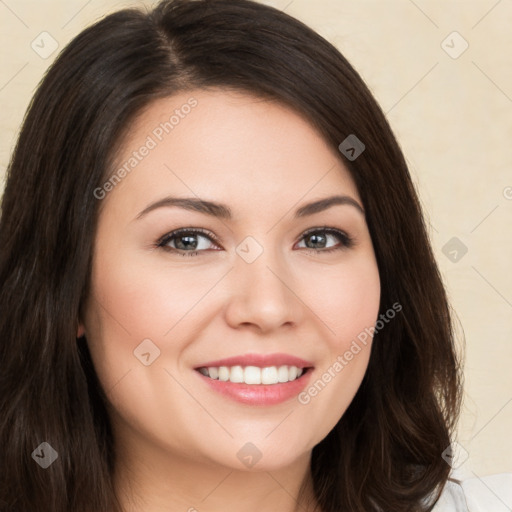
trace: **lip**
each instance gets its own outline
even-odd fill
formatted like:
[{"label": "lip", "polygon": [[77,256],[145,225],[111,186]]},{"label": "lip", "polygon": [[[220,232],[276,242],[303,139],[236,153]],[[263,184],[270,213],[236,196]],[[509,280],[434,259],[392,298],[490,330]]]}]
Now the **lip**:
[{"label": "lip", "polygon": [[246,354],[203,363],[195,367],[196,370],[200,368],[208,367],[233,366],[255,366],[260,368],[274,366],[283,366],[281,365],[294,366],[304,369],[314,367],[313,363],[295,356],[283,353],[267,354],[254,354]]},{"label": "lip", "polygon": [[[228,398],[243,404],[258,406],[268,406],[278,404],[296,397],[306,386],[310,380],[314,367],[311,362],[288,354],[277,353],[275,354],[247,354],[203,363],[194,369],[199,378],[214,391]],[[261,384],[251,385],[243,383],[233,383],[229,381],[222,381],[208,377],[199,372],[200,368],[209,367],[232,366],[255,366],[261,368],[271,366],[283,366],[281,365],[295,366],[304,370],[303,374],[298,378],[290,382],[267,385]]]}]

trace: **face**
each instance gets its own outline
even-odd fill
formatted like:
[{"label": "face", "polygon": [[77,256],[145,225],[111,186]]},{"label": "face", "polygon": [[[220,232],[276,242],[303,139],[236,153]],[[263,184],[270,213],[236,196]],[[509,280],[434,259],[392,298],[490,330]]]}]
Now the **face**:
[{"label": "face", "polygon": [[[78,333],[84,332],[101,385],[107,394],[114,431],[124,450],[155,453],[165,457],[246,470],[267,470],[283,467],[308,454],[337,423],[355,395],[366,370],[371,348],[371,337],[355,351],[353,342],[364,330],[375,325],[379,309],[380,283],[376,260],[358,191],[341,159],[306,120],[285,106],[235,92],[194,90],[154,102],[136,119],[118,155],[114,178],[94,193],[102,203],[94,247],[91,289]],[[336,195],[339,200],[316,203]]]}]

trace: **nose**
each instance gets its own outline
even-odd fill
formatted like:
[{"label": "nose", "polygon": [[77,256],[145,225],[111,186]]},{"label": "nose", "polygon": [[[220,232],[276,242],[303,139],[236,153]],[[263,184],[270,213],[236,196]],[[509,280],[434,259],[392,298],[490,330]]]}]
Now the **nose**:
[{"label": "nose", "polygon": [[232,327],[238,329],[242,326],[251,327],[263,333],[267,333],[282,327],[290,328],[299,324],[303,318],[305,305],[300,299],[300,291],[298,285],[289,269],[280,258],[271,256],[271,250],[266,250],[254,261],[249,263],[239,256],[235,261],[235,267],[229,274],[229,301],[226,311],[226,321]]}]

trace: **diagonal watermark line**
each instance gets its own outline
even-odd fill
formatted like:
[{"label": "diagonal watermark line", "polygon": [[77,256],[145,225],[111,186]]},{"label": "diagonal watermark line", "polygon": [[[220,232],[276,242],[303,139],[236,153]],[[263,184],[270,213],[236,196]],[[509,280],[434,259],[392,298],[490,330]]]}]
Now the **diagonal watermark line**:
[{"label": "diagonal watermark line", "polygon": [[131,333],[117,320],[97,298],[93,296],[93,300],[98,303],[103,310],[117,323],[127,334],[131,336]]},{"label": "diagonal watermark line", "polygon": [[494,419],[497,415],[501,413],[501,412],[512,400],[512,398],[511,398],[498,410],[486,424],[482,427],[470,438],[468,442],[470,442],[485,428],[486,428],[489,423],[494,420]]},{"label": "diagonal watermark line", "polygon": [[334,331],[316,314],[308,305],[304,303],[300,297],[275,273],[272,270],[267,264],[267,268],[288,288],[286,289],[290,290],[314,315],[335,335],[336,335],[335,331]]},{"label": "diagonal watermark line", "polygon": [[276,220],[278,221],[266,232],[268,233],[289,213],[295,205],[297,205],[311,190],[331,172],[334,167],[335,167],[336,163],[334,163],[330,169],[315,183],[304,193],[290,209],[282,215],[280,219]]},{"label": "diagonal watermark line", "polygon": [[0,3],[6,7],[27,29],[29,28],[27,24],[8,6],[5,2],[4,0],[0,0]]},{"label": "diagonal watermark line", "polygon": [[264,437],[266,438],[270,436],[287,418],[296,410],[294,409],[288,413],[277,425]]},{"label": "diagonal watermark line", "polygon": [[438,234],[439,234],[439,232],[431,222],[429,220],[429,224],[430,228]]},{"label": "diagonal watermark line", "polygon": [[437,28],[439,28],[437,24],[433,21],[431,17],[426,14],[413,0],[409,0],[409,2],[413,4],[431,23]]},{"label": "diagonal watermark line", "polygon": [[0,89],[1,92],[12,80],[14,80],[29,63],[28,62],[20,68]]},{"label": "diagonal watermark line", "polygon": [[283,13],[294,1],[295,0],[291,0],[282,10]]},{"label": "diagonal watermark line", "polygon": [[88,0],[70,19],[60,28],[63,29],[79,14],[79,13],[93,0]]},{"label": "diagonal watermark line", "polygon": [[512,510],[507,503],[504,502],[499,495],[494,492],[494,490],[485,483],[484,480],[473,471],[472,472],[480,481],[492,494],[494,494],[499,501],[504,504],[507,509],[507,510],[512,511]]},{"label": "diagonal watermark line", "polygon": [[203,502],[219,487],[233,472],[234,471],[230,471],[209,493],[200,501]]},{"label": "diagonal watermark line", "polygon": [[188,314],[189,314],[192,309],[221,281],[234,267],[231,267],[210,289],[185,313],[163,336],[167,336],[172,329]]},{"label": "diagonal watermark line", "polygon": [[475,25],[473,25],[472,29],[474,29],[489,13],[494,10],[494,8],[503,0],[498,0],[483,16],[479,19]]},{"label": "diagonal watermark line", "polygon": [[117,380],[117,381],[110,389],[106,394],[110,394],[113,390],[119,383],[122,380],[126,377],[127,374],[131,372],[133,368],[130,368],[122,377]]},{"label": "diagonal watermark line", "polygon": [[385,113],[388,114],[413,90],[427,77],[439,63],[440,62],[436,62],[415,84],[404,94],[400,97],[400,98],[392,107],[388,109]]},{"label": "diagonal watermark line", "polygon": [[510,303],[508,299],[497,290],[481,273],[473,266],[472,267],[481,277],[497,294],[501,297],[512,307],[512,303]]},{"label": "diagonal watermark line", "polygon": [[484,217],[480,223],[475,226],[470,232],[471,233],[473,233],[488,217],[500,206],[498,205],[490,212]]},{"label": "diagonal watermark line", "polygon": [[268,470],[266,473],[286,492],[296,503],[300,508],[306,511],[307,510],[302,504],[298,502],[297,498],[290,493]]},{"label": "diagonal watermark line", "polygon": [[165,368],[164,369],[174,380],[199,406],[225,431],[231,438],[234,438],[232,434],[210,413],[185,387]]},{"label": "diagonal watermark line", "polygon": [[493,84],[508,100],[512,102],[512,100],[498,85],[494,80],[490,77],[473,61],[472,60],[473,65]]}]

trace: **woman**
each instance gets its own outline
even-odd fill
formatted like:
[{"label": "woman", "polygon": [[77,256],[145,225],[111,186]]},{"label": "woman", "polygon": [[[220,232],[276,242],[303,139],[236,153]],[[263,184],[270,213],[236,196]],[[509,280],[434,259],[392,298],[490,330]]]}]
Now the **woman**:
[{"label": "woman", "polygon": [[8,169],[0,228],[1,446],[0,506],[2,511],[129,511],[192,510],[431,511],[442,492],[451,492],[449,452],[460,407],[461,391],[460,359],[455,349],[449,305],[427,236],[421,209],[404,158],[380,108],[355,70],[336,49],[308,27],[280,11],[248,0],[164,0],[150,12],[123,9],[80,33],[55,60],[34,96]]}]

